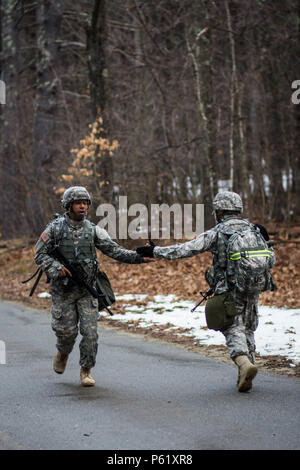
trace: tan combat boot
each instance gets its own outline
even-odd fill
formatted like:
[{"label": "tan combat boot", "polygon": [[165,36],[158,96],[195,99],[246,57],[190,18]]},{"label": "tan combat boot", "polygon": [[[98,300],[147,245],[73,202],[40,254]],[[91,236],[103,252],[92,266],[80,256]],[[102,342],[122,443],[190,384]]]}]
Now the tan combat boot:
[{"label": "tan combat boot", "polygon": [[54,371],[59,374],[61,374],[64,372],[68,358],[68,355],[64,355],[62,354],[58,351],[54,359],[53,366]]},{"label": "tan combat boot", "polygon": [[251,363],[246,355],[240,355],[242,356],[237,356],[234,360],[235,364],[237,365],[239,369],[238,380],[238,389],[240,392],[244,392],[249,391],[252,387],[252,381],[256,375],[258,370],[256,366]]},{"label": "tan combat boot", "polygon": [[82,367],[80,371],[80,374],[81,384],[86,387],[93,386],[95,385],[95,381],[91,375],[90,370],[83,367]]}]

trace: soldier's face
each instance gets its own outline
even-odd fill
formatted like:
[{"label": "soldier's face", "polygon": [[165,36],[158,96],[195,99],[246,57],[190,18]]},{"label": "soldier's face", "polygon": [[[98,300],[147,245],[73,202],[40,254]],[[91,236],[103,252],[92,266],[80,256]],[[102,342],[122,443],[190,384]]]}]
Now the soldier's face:
[{"label": "soldier's face", "polygon": [[215,217],[217,222],[220,222],[222,219],[224,215],[224,212],[219,210],[218,210],[216,211],[215,212]]},{"label": "soldier's face", "polygon": [[88,208],[88,202],[85,200],[77,200],[79,201],[74,201],[71,207],[69,214],[71,218],[78,221],[83,220],[84,217],[86,216]]}]

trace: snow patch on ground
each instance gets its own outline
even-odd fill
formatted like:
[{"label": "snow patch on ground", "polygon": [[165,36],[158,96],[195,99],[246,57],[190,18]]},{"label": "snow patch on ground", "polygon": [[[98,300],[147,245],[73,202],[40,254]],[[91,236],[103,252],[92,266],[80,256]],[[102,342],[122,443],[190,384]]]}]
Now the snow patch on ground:
[{"label": "snow patch on ground", "polygon": [[[196,305],[190,301],[184,301],[171,294],[166,296],[162,295],[158,295],[154,296],[154,301],[150,301],[145,305],[126,304],[126,301],[145,301],[148,296],[142,294],[138,295],[128,294],[116,297],[117,301],[121,301],[125,311],[125,315],[117,314],[110,318],[117,321],[126,322],[138,320],[141,327],[160,325],[167,325],[169,333],[179,328],[189,330],[179,334],[193,337],[198,344],[209,345],[225,345],[225,341],[222,333],[207,329],[204,311],[204,306],[199,306],[195,312],[191,313],[191,309]],[[255,334],[257,351],[261,355],[265,356],[272,355],[280,355],[288,359],[292,360],[295,364],[300,362],[300,309],[288,309],[264,306],[259,306],[259,324]],[[107,315],[103,311],[102,315]]]},{"label": "snow patch on ground", "polygon": [[[108,317],[112,320],[123,322],[138,321],[138,325],[144,328],[163,325],[169,333],[193,337],[196,343],[206,345],[226,345],[222,333],[207,329],[203,305],[199,306],[195,312],[190,312],[196,303],[182,300],[171,294],[166,296],[162,295],[156,295],[153,300],[146,302],[148,294],[128,294],[116,296],[116,300],[122,303],[126,314],[114,314],[112,318],[105,310],[101,312],[101,316]],[[259,324],[255,334],[257,352],[263,356],[279,355],[290,360],[295,364],[300,363],[300,309],[289,309],[265,306],[259,306]],[[38,297],[52,297],[46,292],[41,292]],[[137,302],[137,305],[131,303],[125,304],[130,301]],[[138,305],[138,302],[143,302],[143,305]],[[180,327],[183,331],[177,332]]]}]

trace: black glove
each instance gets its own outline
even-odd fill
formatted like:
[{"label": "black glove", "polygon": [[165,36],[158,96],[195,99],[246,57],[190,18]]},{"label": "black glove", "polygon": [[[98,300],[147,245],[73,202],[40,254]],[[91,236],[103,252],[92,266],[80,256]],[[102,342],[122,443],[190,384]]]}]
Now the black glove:
[{"label": "black glove", "polygon": [[149,258],[153,258],[154,256],[153,254],[154,246],[141,246],[136,249],[136,252],[143,257]]}]

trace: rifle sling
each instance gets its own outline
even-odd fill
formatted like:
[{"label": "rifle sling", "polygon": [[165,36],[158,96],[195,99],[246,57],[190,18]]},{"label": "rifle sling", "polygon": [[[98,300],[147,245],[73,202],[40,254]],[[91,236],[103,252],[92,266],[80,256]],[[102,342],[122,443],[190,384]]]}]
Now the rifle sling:
[{"label": "rifle sling", "polygon": [[36,280],[30,292],[29,296],[32,296],[38,284],[43,273],[42,269],[38,270],[40,271]]},{"label": "rifle sling", "polygon": [[23,284],[28,282],[34,278],[38,273],[41,269],[41,267],[39,267],[35,273],[29,278],[26,280],[20,282],[23,283]]}]

